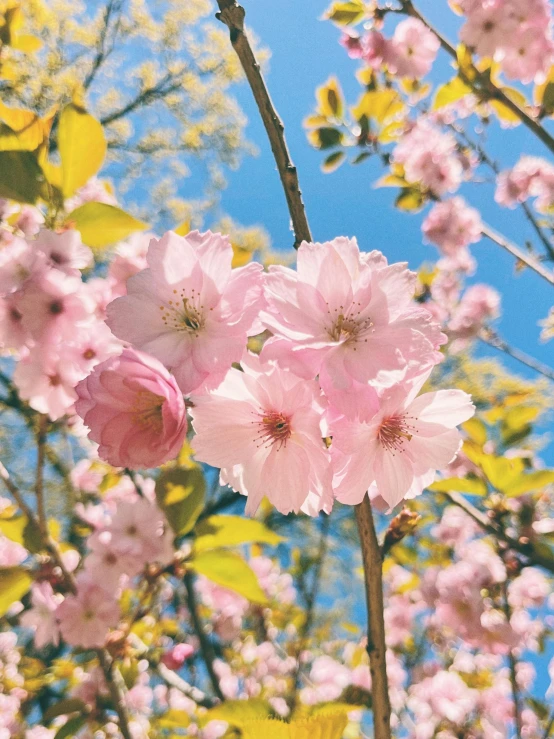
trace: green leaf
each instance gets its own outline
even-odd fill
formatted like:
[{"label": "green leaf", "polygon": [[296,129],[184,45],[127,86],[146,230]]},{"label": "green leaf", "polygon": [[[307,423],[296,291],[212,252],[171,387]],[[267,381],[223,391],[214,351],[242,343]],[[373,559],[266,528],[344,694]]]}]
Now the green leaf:
[{"label": "green leaf", "polygon": [[338,151],[329,155],[324,161],[322,165],[322,172],[329,173],[335,170],[341,165],[345,158],[346,154],[342,151]]},{"label": "green leaf", "polygon": [[340,145],[343,139],[343,135],[341,131],[332,127],[322,127],[309,132],[308,133],[308,138],[310,142],[315,148],[322,149],[328,149]]},{"label": "green leaf", "polygon": [[225,549],[215,549],[194,554],[190,562],[196,572],[203,575],[212,581],[241,595],[251,602],[267,606],[268,600],[260,585],[254,572],[239,554]]},{"label": "green leaf", "polygon": [[318,112],[325,118],[342,118],[344,106],[342,92],[337,79],[334,77],[330,77],[325,84],[317,88],[316,93],[316,97],[318,101]]},{"label": "green leaf", "polygon": [[147,229],[148,225],[122,210],[112,205],[96,202],[88,202],[74,210],[67,217],[67,221],[80,231],[83,243],[93,248],[100,249],[114,244],[126,238],[133,232]]},{"label": "green leaf", "polygon": [[11,606],[22,598],[28,591],[33,583],[33,579],[26,570],[20,567],[13,567],[11,568],[0,569],[0,617],[4,616]]},{"label": "green leaf", "polygon": [[255,698],[247,700],[228,700],[221,704],[209,709],[202,717],[201,722],[203,726],[211,720],[225,721],[235,726],[240,727],[243,722],[255,720],[264,719],[271,715],[272,711],[271,706],[264,700]]},{"label": "green leaf", "polygon": [[355,24],[363,18],[365,14],[364,3],[360,0],[352,0],[344,2],[334,2],[325,15],[325,17],[342,26]]},{"label": "green leaf", "polygon": [[71,104],[63,109],[60,115],[58,129],[58,147],[62,164],[62,190],[64,197],[69,198],[92,177],[98,172],[103,163],[107,149],[107,145],[102,126],[96,119],[79,106]]},{"label": "green leaf", "polygon": [[157,720],[159,728],[169,730],[176,729],[182,729],[186,727],[190,724],[190,716],[186,711],[178,709],[170,709]]},{"label": "green leaf", "polygon": [[195,532],[196,536],[194,545],[195,553],[219,548],[236,546],[247,543],[265,543],[271,545],[276,545],[283,541],[282,537],[275,533],[261,522],[254,519],[249,519],[238,516],[213,515],[201,522],[197,527]]},{"label": "green leaf", "polygon": [[479,464],[493,487],[502,492],[518,480],[524,469],[524,461],[520,458],[513,458],[497,457],[493,455],[483,455],[480,460]]},{"label": "green leaf", "polygon": [[68,720],[57,732],[54,737],[54,739],[72,739],[78,731],[85,723],[87,719],[85,715],[76,716]]},{"label": "green leaf", "polygon": [[206,486],[205,478],[201,469],[195,467],[190,469],[178,467],[162,471],[157,479],[155,489],[157,501],[164,512],[172,528],[176,535],[184,535],[192,530],[204,507]]},{"label": "green leaf", "polygon": [[424,197],[420,190],[415,188],[403,188],[401,192],[396,198],[395,205],[398,209],[406,211],[418,211],[423,205],[425,201]]},{"label": "green leaf", "polygon": [[487,494],[487,487],[485,482],[479,478],[464,478],[452,477],[436,481],[429,486],[428,489],[435,492],[450,492],[455,491],[475,495],[483,496]]},{"label": "green leaf", "polygon": [[42,537],[39,529],[37,525],[29,522],[26,516],[19,515],[9,519],[0,519],[0,532],[9,539],[23,546],[30,552],[36,553],[42,550]]},{"label": "green leaf", "polygon": [[49,722],[54,718],[61,715],[68,714],[78,711],[82,713],[86,711],[86,706],[81,699],[74,698],[66,698],[50,706],[44,714],[42,719],[46,722]]},{"label": "green leaf", "polygon": [[503,491],[506,496],[511,497],[517,497],[526,493],[534,491],[545,487],[554,483],[554,470],[539,470],[526,474],[522,474],[518,477],[510,484],[504,487]]},{"label": "green leaf", "polygon": [[485,424],[480,420],[474,417],[465,422],[462,426],[463,429],[472,441],[481,446],[483,446],[487,440],[487,432]]},{"label": "green leaf", "polygon": [[0,151],[0,197],[6,198],[20,202],[34,204],[40,196],[44,180],[44,175],[35,155],[28,151]]},{"label": "green leaf", "polygon": [[438,88],[432,106],[432,110],[437,110],[461,99],[472,92],[472,90],[458,75],[445,84]]}]

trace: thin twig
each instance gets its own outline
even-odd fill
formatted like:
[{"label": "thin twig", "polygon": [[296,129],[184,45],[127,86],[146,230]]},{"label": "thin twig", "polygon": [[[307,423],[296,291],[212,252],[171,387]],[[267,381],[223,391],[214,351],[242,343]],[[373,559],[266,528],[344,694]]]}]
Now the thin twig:
[{"label": "thin twig", "polygon": [[[516,739],[522,739],[521,704],[519,692],[519,687],[517,681],[517,661],[513,649],[509,648],[508,659],[510,674],[510,679],[514,709],[514,723]],[[511,610],[508,598],[508,580],[506,579],[503,584],[503,608],[508,624],[510,623],[511,615]]]},{"label": "thin twig", "polygon": [[505,237],[486,224],[483,224],[482,231],[483,235],[507,251],[551,284],[554,285],[554,273],[542,266],[542,264],[532,257],[524,252],[517,246],[510,241]]},{"label": "thin twig", "polygon": [[[508,96],[503,89],[496,86],[489,76],[479,75],[479,82],[485,86],[477,90],[473,82],[464,75],[463,71],[459,69],[460,78],[472,88],[477,96],[496,101],[501,103],[520,119],[519,120],[554,154],[554,139],[542,125]],[[402,0],[402,9],[406,14],[418,19],[426,25],[429,30],[436,35],[442,47],[453,59],[457,60],[457,52],[455,48],[419,11],[410,0]]]},{"label": "thin twig", "polygon": [[501,351],[542,375],[553,381],[554,381],[554,370],[547,365],[532,357],[519,349],[512,347],[503,339],[491,329],[484,329],[479,333],[478,337],[482,342],[500,351]]},{"label": "thin twig", "polygon": [[37,441],[37,455],[36,478],[35,490],[37,503],[37,510],[38,522],[41,532],[44,534],[48,532],[48,527],[45,508],[44,493],[44,467],[45,457],[46,431],[49,418],[45,415],[40,415],[38,420]]},{"label": "thin twig", "polygon": [[214,668],[215,653],[212,645],[206,634],[198,612],[193,576],[191,572],[185,572],[184,581],[187,597],[187,606],[190,614],[194,629],[199,641],[201,654],[204,662],[215,694],[221,701],[225,700],[217,675]]},{"label": "thin twig", "polygon": [[214,700],[210,698],[199,689],[191,685],[182,678],[175,672],[162,663],[158,663],[156,670],[162,679],[170,686],[178,690],[185,695],[193,700],[197,704],[204,707],[209,708],[214,706]]},{"label": "thin twig", "polygon": [[542,739],[549,739],[554,728],[554,711],[553,711],[549,720],[546,726],[544,735],[543,735]]},{"label": "thin twig", "polygon": [[386,663],[386,648],[383,609],[382,562],[381,550],[376,534],[370,500],[367,493],[362,502],[355,506],[355,511],[361,546],[365,583],[368,618],[367,652],[369,657],[372,685],[371,689],[375,739],[391,739],[390,718],[391,714]]},{"label": "thin twig", "polygon": [[554,574],[554,555],[549,555],[544,549],[539,550],[529,541],[522,542],[508,535],[501,526],[496,524],[477,508],[471,504],[468,500],[458,493],[454,492],[443,493],[449,501],[463,510],[486,532],[489,533],[513,550],[524,556],[527,561],[526,564],[540,566]]},{"label": "thin twig", "polygon": [[311,242],[312,238],[304,208],[296,169],[290,157],[284,134],[284,125],[274,107],[250,43],[244,29],[245,9],[233,0],[217,0],[220,12],[215,16],[229,28],[231,44],[238,56],[251,88],[269,139],[284,190],[295,236],[295,249],[304,241]]}]

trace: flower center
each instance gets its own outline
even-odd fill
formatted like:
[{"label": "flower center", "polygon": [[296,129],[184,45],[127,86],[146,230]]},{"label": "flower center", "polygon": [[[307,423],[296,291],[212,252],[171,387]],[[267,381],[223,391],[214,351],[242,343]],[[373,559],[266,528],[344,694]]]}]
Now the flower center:
[{"label": "flower center", "polygon": [[384,419],[378,431],[378,440],[385,449],[393,454],[404,451],[405,444],[411,440],[414,432],[417,433],[417,429],[407,422],[410,417],[403,414],[397,414]]},{"label": "flower center", "polygon": [[161,433],[163,424],[162,413],[162,408],[165,401],[165,398],[147,390],[144,390],[137,393],[134,405],[134,414],[136,422],[140,425],[143,430]]},{"label": "flower center", "polygon": [[166,305],[160,305],[161,314],[163,323],[168,327],[178,331],[185,331],[194,336],[198,337],[205,324],[204,311],[204,305],[197,305],[200,297],[193,288],[189,297],[184,288],[180,291],[174,288],[175,300],[169,300]]},{"label": "flower center", "polygon": [[287,440],[290,438],[292,432],[290,422],[290,417],[275,411],[264,412],[259,415],[259,420],[254,422],[259,430],[255,439],[259,447],[264,445],[267,449],[277,443],[278,445],[277,450],[286,445]]},{"label": "flower center", "polygon": [[[329,308],[327,311],[333,322],[330,328],[327,330],[328,334],[333,341],[354,344],[361,340],[367,343],[367,334],[374,331],[371,318],[361,318],[361,303],[353,303],[346,311],[342,305],[334,309],[333,314]],[[353,350],[356,351],[355,345]]]}]

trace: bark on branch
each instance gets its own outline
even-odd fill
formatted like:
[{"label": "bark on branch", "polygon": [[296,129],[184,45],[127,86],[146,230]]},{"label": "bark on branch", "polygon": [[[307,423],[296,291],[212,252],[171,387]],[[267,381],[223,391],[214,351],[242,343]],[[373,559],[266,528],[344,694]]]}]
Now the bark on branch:
[{"label": "bark on branch", "polygon": [[385,632],[383,612],[382,555],[375,528],[370,500],[367,493],[362,502],[354,507],[361,545],[365,583],[368,620],[367,651],[369,656],[372,685],[371,689],[375,739],[391,739],[390,719],[391,713],[386,665],[386,653]]},{"label": "bark on branch", "polygon": [[289,153],[284,134],[284,126],[274,107],[254,53],[244,29],[245,9],[233,0],[217,0],[220,11],[215,16],[229,28],[231,43],[239,59],[252,91],[269,139],[284,190],[295,236],[295,249],[304,241],[310,242],[312,238],[305,211],[296,170]]}]

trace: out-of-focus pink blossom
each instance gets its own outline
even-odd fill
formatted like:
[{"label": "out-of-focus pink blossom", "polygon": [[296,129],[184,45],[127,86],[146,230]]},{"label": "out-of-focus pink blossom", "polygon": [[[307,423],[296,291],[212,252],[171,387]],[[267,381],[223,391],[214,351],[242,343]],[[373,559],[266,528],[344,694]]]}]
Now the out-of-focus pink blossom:
[{"label": "out-of-focus pink blossom", "polygon": [[68,595],[56,610],[56,616],[63,639],[72,646],[80,646],[86,648],[102,647],[105,642],[109,629],[117,624],[120,614],[119,606],[112,593],[104,589],[87,575],[81,574],[77,579],[77,593],[73,595]]},{"label": "out-of-focus pink blossom", "polygon": [[54,592],[49,582],[33,583],[31,594],[31,600],[32,608],[26,611],[21,617],[21,624],[26,627],[34,629],[34,643],[37,649],[41,649],[49,643],[56,645],[59,643],[59,633],[55,613],[59,605],[63,600],[63,595]]},{"label": "out-of-focus pink blossom", "polygon": [[96,366],[91,375],[78,384],[76,390],[79,398],[76,404],[76,410],[90,430],[88,437],[99,444],[99,456],[113,465],[132,468],[155,467],[170,459],[176,457],[184,441],[187,427],[185,407],[181,392],[174,379],[159,361],[141,352],[125,349],[120,356],[114,357]]},{"label": "out-of-focus pink blossom", "polygon": [[418,79],[426,75],[431,69],[440,47],[440,42],[436,35],[427,28],[421,20],[414,18],[407,18],[399,23],[396,27],[385,57],[389,70],[400,77],[406,77]]},{"label": "out-of-focus pink blossom", "polygon": [[479,212],[475,209],[470,207],[462,197],[457,196],[450,199],[434,205],[422,225],[422,231],[426,241],[433,243],[437,246],[443,254],[453,257],[458,257],[460,252],[466,251],[467,246],[480,240],[483,226]]},{"label": "out-of-focus pink blossom", "polygon": [[174,645],[170,650],[164,652],[161,658],[161,662],[170,669],[175,670],[179,670],[187,659],[194,653],[194,649],[190,644],[183,643]]},{"label": "out-of-focus pink blossom", "polygon": [[467,345],[468,340],[476,336],[486,323],[498,317],[500,312],[500,295],[494,288],[484,284],[476,284],[468,288],[463,295],[458,305],[454,310],[447,326],[448,335],[452,340],[451,350],[459,351]]}]

